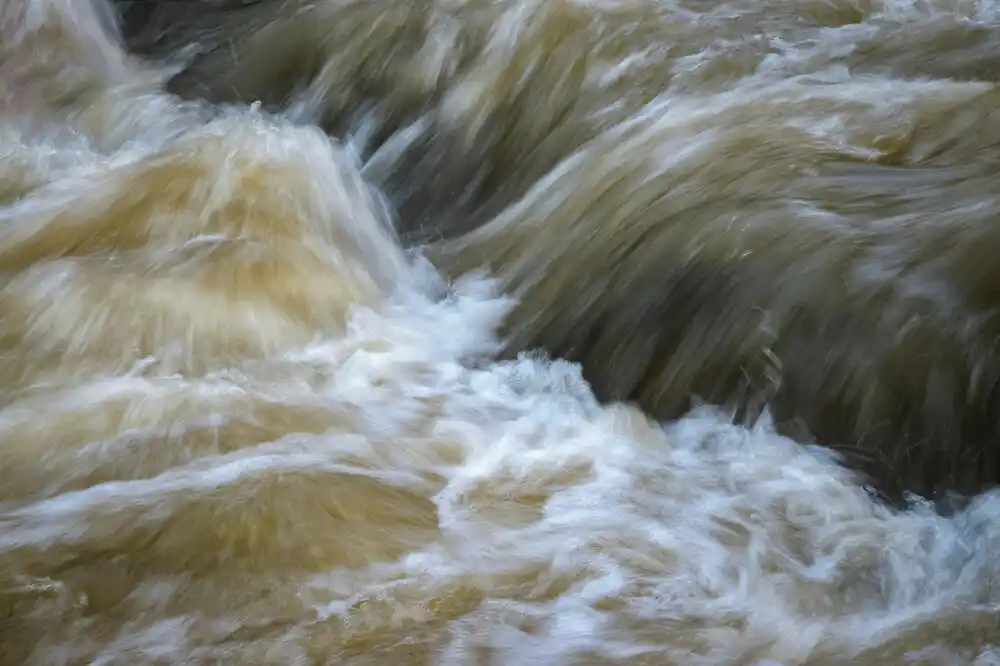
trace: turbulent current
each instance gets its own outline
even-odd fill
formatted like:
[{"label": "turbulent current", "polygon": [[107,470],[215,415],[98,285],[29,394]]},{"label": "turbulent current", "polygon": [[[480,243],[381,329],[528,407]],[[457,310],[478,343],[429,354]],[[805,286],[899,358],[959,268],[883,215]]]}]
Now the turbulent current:
[{"label": "turbulent current", "polygon": [[1000,665],[1000,331],[1000,4],[985,0],[149,0],[0,0],[0,665],[677,665]]}]

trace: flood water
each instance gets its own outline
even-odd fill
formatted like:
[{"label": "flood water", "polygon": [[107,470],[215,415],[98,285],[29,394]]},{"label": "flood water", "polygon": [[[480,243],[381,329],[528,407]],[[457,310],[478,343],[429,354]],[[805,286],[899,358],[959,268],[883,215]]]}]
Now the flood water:
[{"label": "flood water", "polygon": [[0,665],[677,665],[998,665],[1000,654],[1000,361],[1000,5],[987,0],[273,0],[112,3],[107,0],[0,0]]}]

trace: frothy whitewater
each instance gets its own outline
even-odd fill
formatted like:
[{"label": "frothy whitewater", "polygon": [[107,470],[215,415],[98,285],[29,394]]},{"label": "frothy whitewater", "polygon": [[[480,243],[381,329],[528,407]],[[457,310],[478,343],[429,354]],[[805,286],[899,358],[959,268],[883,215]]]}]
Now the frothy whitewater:
[{"label": "frothy whitewater", "polygon": [[[1000,665],[1000,495],[988,489],[995,477],[998,269],[1000,8],[987,1],[368,0],[154,3],[78,0],[3,0],[0,20],[0,665],[344,664],[541,665]],[[976,492],[947,513],[932,499],[951,486]],[[869,445],[861,435],[889,423]]]}]

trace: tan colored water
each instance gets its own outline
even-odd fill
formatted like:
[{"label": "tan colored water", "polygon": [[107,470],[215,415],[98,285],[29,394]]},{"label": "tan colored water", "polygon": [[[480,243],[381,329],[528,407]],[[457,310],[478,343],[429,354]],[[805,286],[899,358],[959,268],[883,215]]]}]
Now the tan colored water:
[{"label": "tan colored water", "polygon": [[[373,0],[138,2],[2,0],[0,17],[0,665],[304,664],[445,665],[1000,664],[1000,495],[996,494],[1000,315],[1000,134],[1000,4],[968,1]],[[973,494],[947,516],[905,491],[937,497],[949,489]],[[877,501],[869,483],[897,504]]]}]

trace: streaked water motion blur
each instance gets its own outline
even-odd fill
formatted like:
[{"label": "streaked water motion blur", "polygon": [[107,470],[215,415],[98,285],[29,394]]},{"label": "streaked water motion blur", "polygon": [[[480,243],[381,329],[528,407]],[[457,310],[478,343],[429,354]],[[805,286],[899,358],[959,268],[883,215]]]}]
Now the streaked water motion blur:
[{"label": "streaked water motion blur", "polygon": [[0,11],[0,664],[547,664],[939,664],[1000,665],[1000,495],[991,489],[1000,475],[1000,223],[1000,6],[984,0],[203,0],[199,1],[5,0]]}]

